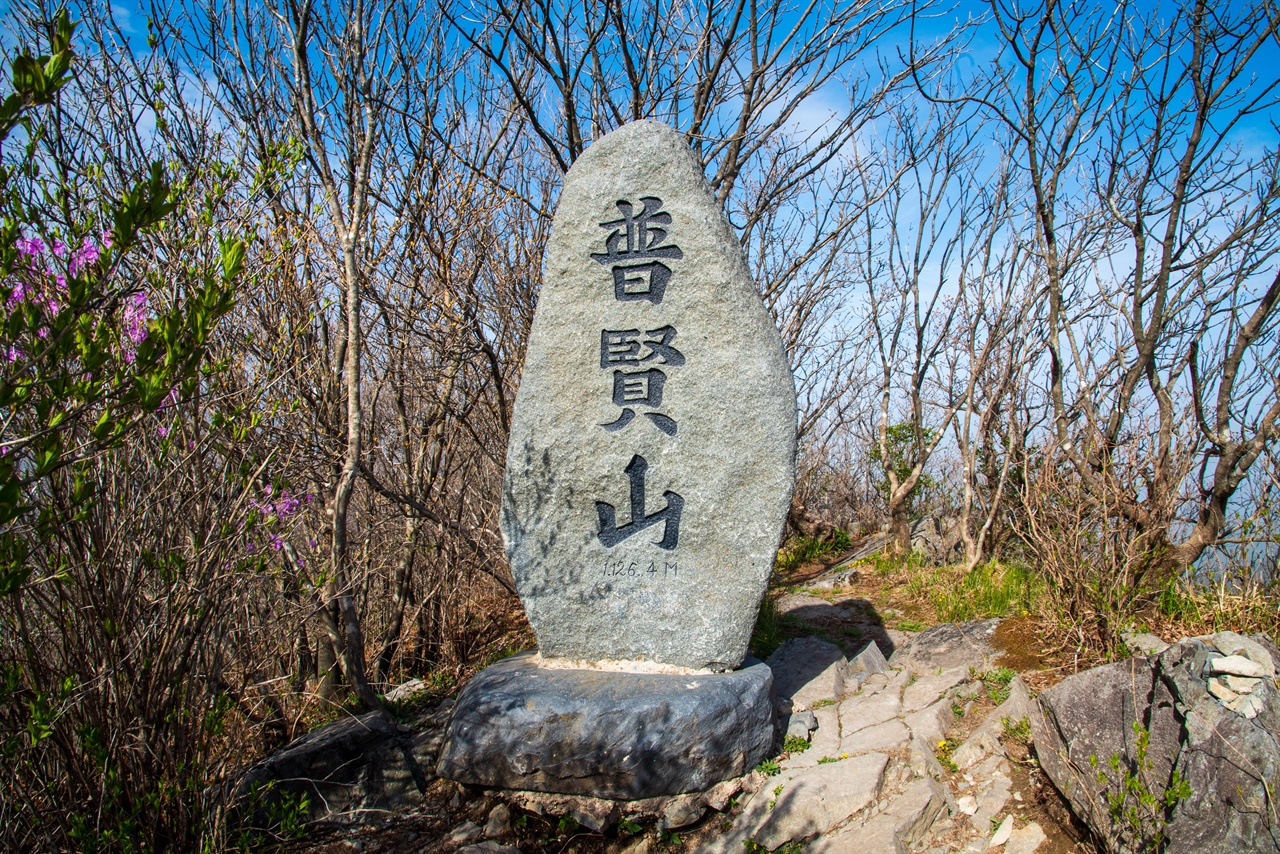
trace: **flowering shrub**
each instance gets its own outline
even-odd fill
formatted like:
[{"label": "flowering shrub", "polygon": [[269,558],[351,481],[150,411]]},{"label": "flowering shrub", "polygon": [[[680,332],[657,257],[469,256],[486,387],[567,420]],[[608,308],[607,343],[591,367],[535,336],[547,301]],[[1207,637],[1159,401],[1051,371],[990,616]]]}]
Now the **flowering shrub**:
[{"label": "flowering shrub", "polygon": [[[303,521],[299,513],[315,499],[311,492],[299,497],[292,495],[286,487],[277,493],[271,484],[262,488],[261,497],[251,500],[250,505],[260,515],[256,531],[260,536],[258,540],[250,540],[245,546],[250,555],[261,549],[271,552],[288,551],[287,559],[299,569],[305,568],[305,558],[297,554],[296,549],[285,549],[296,523]],[[307,538],[308,549],[316,549],[319,544],[315,538]]]},{"label": "flowering shrub", "polygon": [[[51,54],[37,58],[24,53],[14,60],[11,76],[16,90],[0,106],[0,322],[0,596],[16,593],[31,575],[27,560],[32,542],[42,542],[56,518],[45,513],[34,526],[28,522],[42,507],[40,483],[57,470],[115,445],[165,403],[195,392],[211,329],[233,306],[232,284],[244,264],[244,242],[230,239],[221,243],[221,270],[205,270],[181,306],[153,306],[148,275],[124,276],[122,262],[139,237],[174,211],[179,200],[159,164],[110,206],[112,223],[108,230],[87,221],[73,235],[48,226],[42,204],[71,179],[40,172],[35,147],[42,134],[35,109],[49,102],[68,80],[73,58],[70,18],[63,12],[55,24]],[[25,132],[26,145],[17,153],[3,147],[17,128]]]},{"label": "flowering shrub", "polygon": [[247,512],[243,498],[247,475],[236,462],[206,454],[210,421],[195,401],[215,378],[207,353],[212,331],[231,308],[246,249],[243,241],[223,240],[213,261],[180,245],[161,270],[138,242],[178,210],[180,194],[157,163],[117,198],[99,191],[100,216],[64,204],[71,182],[93,194],[41,149],[43,110],[70,77],[72,24],[64,12],[54,23],[50,55],[16,57],[10,77],[16,91],[0,102],[0,848],[98,851],[193,850],[205,821],[199,796],[212,776],[209,760],[233,702],[225,685],[227,646],[218,642],[224,603],[240,579],[222,568],[237,560],[249,535],[229,515],[273,514],[262,531],[285,547],[283,520],[298,516],[300,503],[286,493],[264,498]]}]

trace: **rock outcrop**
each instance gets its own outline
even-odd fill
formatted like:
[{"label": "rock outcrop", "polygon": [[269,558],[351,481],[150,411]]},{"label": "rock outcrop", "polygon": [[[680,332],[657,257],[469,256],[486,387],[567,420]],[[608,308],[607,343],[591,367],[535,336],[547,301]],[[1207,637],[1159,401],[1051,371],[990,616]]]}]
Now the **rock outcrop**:
[{"label": "rock outcrop", "polygon": [[1094,669],[1066,679],[1039,696],[1040,713],[1032,716],[1034,742],[1041,766],[1110,852],[1126,852],[1161,843],[1169,854],[1237,854],[1280,851],[1280,810],[1275,797],[1280,775],[1280,701],[1274,677],[1276,666],[1267,639],[1224,633],[1181,641],[1156,654]]}]

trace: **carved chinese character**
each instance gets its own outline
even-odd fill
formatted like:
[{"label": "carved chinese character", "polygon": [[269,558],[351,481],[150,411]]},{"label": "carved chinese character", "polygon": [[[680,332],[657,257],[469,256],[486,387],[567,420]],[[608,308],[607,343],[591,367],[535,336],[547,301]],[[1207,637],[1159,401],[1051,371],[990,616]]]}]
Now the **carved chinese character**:
[{"label": "carved chinese character", "polygon": [[599,524],[598,539],[607,548],[611,548],[637,533],[661,522],[664,526],[662,539],[655,544],[667,551],[675,549],[678,543],[679,527],[684,501],[680,495],[670,490],[662,492],[667,502],[666,506],[661,510],[649,515],[645,514],[645,481],[648,463],[641,455],[634,455],[625,470],[630,482],[630,521],[619,528],[616,523],[616,507],[605,502],[595,501]]},{"label": "carved chinese character", "polygon": [[[615,432],[624,428],[636,417],[635,406],[654,408],[661,406],[666,374],[659,369],[652,368],[644,371],[614,371],[613,402],[623,409],[616,421],[601,425],[606,431]],[[644,412],[645,416],[666,435],[675,436],[677,432],[677,423],[667,415],[657,412]]]},{"label": "carved chinese character", "polygon": [[[645,332],[642,339],[640,330],[601,330],[600,367],[636,366],[652,361],[676,367],[685,364],[685,356],[671,344],[677,334],[675,328],[669,325]],[[624,428],[636,417],[635,406],[655,409],[661,406],[666,375],[662,370],[651,368],[639,371],[614,370],[613,402],[623,410],[615,421],[600,426],[613,433]],[[676,435],[677,425],[673,419],[661,412],[644,412],[645,416],[664,433],[670,436]]]},{"label": "carved chinese character", "polygon": [[668,325],[643,333],[647,337],[642,340],[640,329],[620,330],[601,330],[600,367],[637,366],[644,362],[656,360],[671,366],[682,366],[685,362],[685,356],[671,344],[677,333],[674,327]]},{"label": "carved chinese character", "polygon": [[628,200],[618,200],[615,204],[622,216],[618,219],[600,223],[601,227],[610,230],[603,253],[591,253],[590,257],[602,264],[611,265],[616,299],[620,301],[647,300],[654,304],[661,303],[672,270],[656,258],[683,258],[683,252],[674,244],[662,245],[668,233],[665,227],[671,223],[671,215],[661,210],[662,200],[656,197],[642,197],[639,212]]}]

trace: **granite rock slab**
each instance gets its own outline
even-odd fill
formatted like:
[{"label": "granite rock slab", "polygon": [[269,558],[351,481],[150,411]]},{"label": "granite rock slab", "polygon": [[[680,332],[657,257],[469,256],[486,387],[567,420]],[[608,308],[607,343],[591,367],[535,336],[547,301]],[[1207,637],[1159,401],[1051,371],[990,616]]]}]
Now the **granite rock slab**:
[{"label": "granite rock slab", "polygon": [[792,638],[781,644],[768,659],[767,663],[774,675],[776,694],[781,697],[789,698],[796,709],[806,709],[820,701],[835,701],[844,696],[847,661],[842,650],[833,644],[813,637]]},{"label": "granite rock slab", "polygon": [[959,623],[949,623],[937,625],[918,634],[896,649],[890,660],[892,667],[908,669],[918,678],[956,669],[981,673],[989,669],[1001,653],[990,644],[1000,619],[989,619]]},{"label": "granite rock slab", "polygon": [[743,775],[768,756],[774,744],[772,674],[762,663],[751,660],[740,670],[722,674],[677,675],[547,668],[528,652],[500,661],[472,679],[458,697],[437,766],[439,775],[465,784],[487,787],[589,795],[593,797],[628,800],[703,791],[720,782]]},{"label": "granite rock slab", "polygon": [[792,492],[795,466],[796,404],[794,384],[779,334],[760,298],[736,237],[706,181],[699,161],[680,134],[659,122],[638,120],[589,145],[565,177],[549,242],[544,277],[513,413],[500,519],[513,577],[543,655],[575,660],[648,660],[697,669],[730,670],[742,661],[772,567]]},{"label": "granite rock slab", "polygon": [[[767,808],[763,819],[750,836],[758,843],[771,851],[790,841],[810,838],[824,833],[873,802],[883,787],[888,758],[885,754],[873,753],[866,755],[817,766],[782,784],[782,790],[772,797],[773,805]],[[752,808],[768,791],[761,791],[752,802]]]}]

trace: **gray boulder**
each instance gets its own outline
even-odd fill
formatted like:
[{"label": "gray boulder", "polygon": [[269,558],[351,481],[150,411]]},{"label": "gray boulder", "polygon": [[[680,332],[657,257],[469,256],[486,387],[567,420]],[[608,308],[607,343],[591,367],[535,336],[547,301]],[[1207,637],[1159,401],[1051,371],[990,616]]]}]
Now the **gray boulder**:
[{"label": "gray boulder", "polygon": [[627,800],[702,791],[717,783],[746,773],[768,755],[774,743],[772,675],[766,666],[749,658],[744,669],[722,674],[677,675],[543,668],[529,652],[502,660],[474,677],[458,697],[438,765],[438,775],[469,785],[586,795],[598,798]]},{"label": "gray boulder", "polygon": [[310,732],[248,768],[232,786],[232,807],[227,814],[229,829],[272,829],[278,820],[285,797],[297,802],[306,797],[308,821],[338,825],[361,824],[376,816],[419,806],[427,786],[434,778],[434,768],[444,725],[453,704],[448,700],[415,721],[413,726],[402,725],[378,711],[342,719]]},{"label": "gray boulder", "polygon": [[[1110,852],[1138,851],[1163,836],[1168,854],[1237,854],[1280,851],[1280,826],[1274,792],[1280,776],[1280,699],[1273,679],[1261,679],[1250,695],[1258,701],[1253,718],[1232,710],[1210,692],[1211,662],[1227,655],[1206,640],[1191,638],[1155,655],[1097,668],[1068,678],[1039,696],[1040,713],[1032,715],[1034,744],[1041,766],[1080,817],[1091,826]],[[1136,776],[1138,791],[1125,791],[1125,774]],[[1155,808],[1140,803],[1143,791],[1155,797]],[[1190,793],[1175,797],[1184,781]]]},{"label": "gray boulder", "polygon": [[979,621],[940,624],[917,634],[896,650],[890,659],[890,664],[895,668],[908,669],[918,677],[937,674],[956,669],[979,672],[989,669],[1000,654],[990,643],[1000,619],[989,619]]}]

